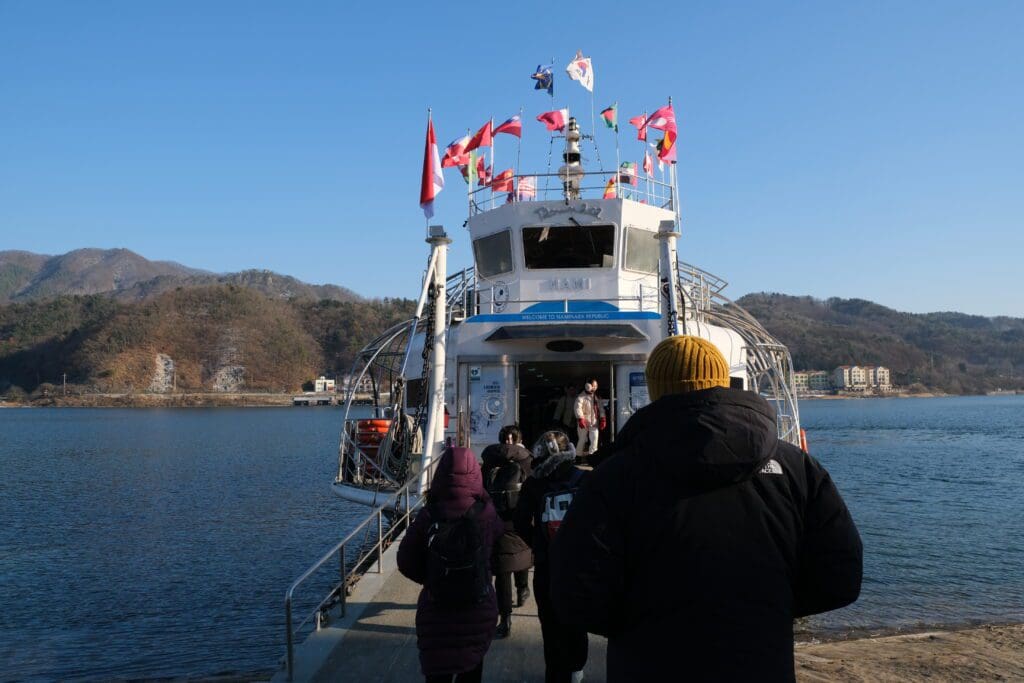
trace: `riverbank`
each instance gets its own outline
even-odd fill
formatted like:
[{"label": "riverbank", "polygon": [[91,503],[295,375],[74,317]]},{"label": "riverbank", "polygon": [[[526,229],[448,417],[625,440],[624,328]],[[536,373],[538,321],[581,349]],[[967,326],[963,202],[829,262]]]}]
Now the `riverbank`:
[{"label": "riverbank", "polygon": [[795,653],[797,680],[806,682],[843,681],[973,681],[1024,680],[1024,624],[990,625],[952,630],[930,630],[916,633],[878,636],[828,642],[797,643]]}]

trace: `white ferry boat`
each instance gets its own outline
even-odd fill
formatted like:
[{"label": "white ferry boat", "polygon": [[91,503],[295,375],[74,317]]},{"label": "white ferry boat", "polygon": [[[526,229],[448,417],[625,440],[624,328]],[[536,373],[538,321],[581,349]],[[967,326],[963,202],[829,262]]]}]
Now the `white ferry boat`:
[{"label": "white ferry boat", "polygon": [[[502,189],[469,186],[467,236],[449,235],[441,225],[428,228],[429,254],[414,317],[385,331],[361,350],[350,377],[333,490],[342,498],[372,507],[366,518],[292,583],[285,593],[286,656],[275,680],[323,680],[344,674],[362,680],[409,680],[416,665],[407,636],[419,588],[396,573],[394,545],[422,504],[432,471],[446,443],[481,450],[496,441],[501,426],[518,423],[528,443],[553,425],[555,401],[566,389],[597,378],[608,421],[598,441],[611,442],[632,414],[648,402],[644,371],[647,354],[665,337],[677,334],[699,335],[717,345],[729,363],[732,386],[758,392],[775,404],[779,437],[800,446],[802,441],[790,353],[755,320],[722,293],[727,282],[679,259],[680,217],[675,166],[659,181],[632,168],[592,169],[583,166],[577,121],[565,115],[561,168],[502,178]],[[492,648],[500,669],[518,680],[537,676],[535,660],[499,643]],[[448,273],[447,252],[452,239],[469,239],[475,259],[472,267]],[[540,650],[537,628],[524,636]],[[596,647],[592,665],[599,671],[603,654]]]},{"label": "white ferry boat", "polygon": [[[362,349],[352,374],[339,450],[339,469],[332,489],[343,498],[373,506],[395,504],[394,493],[411,481],[407,496],[417,497],[429,484],[430,467],[447,443],[479,450],[495,441],[502,425],[519,424],[527,444],[552,425],[552,402],[569,384],[581,388],[585,380],[596,378],[609,421],[599,441],[610,441],[632,414],[648,402],[643,369],[648,354],[666,335],[693,334],[715,343],[729,363],[733,386],[759,392],[777,407],[779,437],[800,446],[801,435],[790,353],[751,316],[724,296],[725,280],[679,260],[680,219],[675,168],[671,165],[667,183],[613,170],[590,170],[581,164],[581,135],[575,118],[567,120],[562,166],[554,173],[519,175],[514,180],[536,188],[528,200],[484,187],[468,193],[469,216],[466,225],[474,256],[473,267],[448,273],[446,252],[452,239],[440,225],[428,228],[429,257],[414,318],[389,329]],[[354,419],[355,387],[368,387],[373,397],[370,419]]]}]

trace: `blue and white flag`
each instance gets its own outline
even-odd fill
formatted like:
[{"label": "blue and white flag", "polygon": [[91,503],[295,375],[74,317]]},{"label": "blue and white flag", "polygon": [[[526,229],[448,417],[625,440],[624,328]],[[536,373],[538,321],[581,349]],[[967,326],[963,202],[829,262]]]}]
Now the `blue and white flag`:
[{"label": "blue and white flag", "polygon": [[549,95],[553,95],[553,64],[543,65],[538,64],[536,71],[530,77],[536,81],[535,86],[535,90],[547,90]]}]

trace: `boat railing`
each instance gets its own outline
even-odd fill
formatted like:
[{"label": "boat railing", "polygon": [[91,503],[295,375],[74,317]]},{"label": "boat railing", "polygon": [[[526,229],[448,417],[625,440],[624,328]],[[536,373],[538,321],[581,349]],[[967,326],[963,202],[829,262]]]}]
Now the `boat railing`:
[{"label": "boat railing", "polygon": [[[342,619],[346,614],[348,592],[363,574],[371,571],[379,574],[383,572],[383,553],[408,526],[413,516],[424,504],[425,497],[413,493],[412,488],[419,485],[419,477],[413,477],[403,486],[392,492],[381,495],[378,506],[359,524],[299,576],[288,588],[285,595],[286,661],[288,680],[292,680],[294,672],[294,649],[296,640],[304,627],[312,621],[317,631],[330,623],[330,611],[337,605]],[[338,578],[326,595],[295,625],[293,610],[296,592],[329,563],[337,562]],[[431,478],[440,458],[432,458],[428,466]],[[375,531],[376,541],[368,541]],[[385,516],[389,520],[385,529]]]},{"label": "boat railing", "polygon": [[468,268],[449,277],[447,287],[447,299],[449,314],[449,323],[480,314],[491,314],[514,311],[521,312],[523,308],[533,304],[557,302],[561,304],[561,313],[573,313],[578,304],[599,303],[612,303],[621,311],[658,312],[660,307],[660,290],[656,285],[636,283],[636,294],[622,296],[602,297],[524,298],[512,299],[498,295],[498,286],[494,285],[480,286],[472,268]]},{"label": "boat railing", "polygon": [[721,278],[690,264],[679,262],[678,267],[681,303],[686,325],[714,324],[735,331],[744,341],[747,357],[747,371],[751,390],[767,395],[773,400],[777,413],[777,425],[779,438],[800,447],[800,420],[794,380],[793,363],[789,350],[763,327],[751,314],[721,292],[729,284]]},{"label": "boat railing", "polygon": [[[579,199],[621,198],[635,201],[674,211],[672,185],[665,180],[658,180],[645,174],[634,175],[621,170],[586,171],[580,179],[577,194]],[[513,175],[511,181],[506,180],[506,187],[511,183],[511,188],[495,191],[491,185],[480,186],[468,192],[469,210],[470,216],[494,209],[502,205],[515,202],[565,200],[565,192],[561,175],[557,173]]]}]

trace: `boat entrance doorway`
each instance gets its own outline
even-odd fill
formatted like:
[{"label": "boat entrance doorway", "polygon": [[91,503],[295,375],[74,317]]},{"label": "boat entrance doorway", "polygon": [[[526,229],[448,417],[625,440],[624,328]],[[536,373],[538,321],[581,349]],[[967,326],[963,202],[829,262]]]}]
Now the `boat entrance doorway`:
[{"label": "boat entrance doorway", "polygon": [[[608,416],[608,427],[600,433],[599,441],[604,444],[614,430],[612,415],[614,411],[610,400],[615,396],[613,363],[609,361],[572,362],[568,358],[566,362],[524,362],[518,364],[518,404],[519,424],[523,434],[524,444],[528,449],[545,430],[557,428],[564,430],[575,445],[577,438],[576,420],[573,416],[573,403],[587,380],[594,379],[598,381],[598,396],[602,401]],[[572,390],[567,396],[567,388]]]}]

